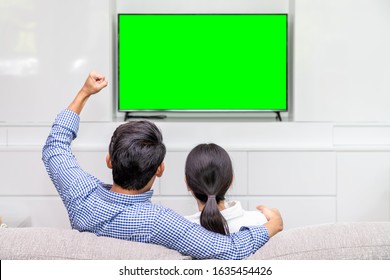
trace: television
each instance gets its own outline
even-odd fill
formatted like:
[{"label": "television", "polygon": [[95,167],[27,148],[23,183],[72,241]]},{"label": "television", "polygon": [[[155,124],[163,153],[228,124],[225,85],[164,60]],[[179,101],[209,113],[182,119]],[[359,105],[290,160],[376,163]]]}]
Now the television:
[{"label": "television", "polygon": [[257,112],[266,111],[285,112],[288,108],[287,70],[288,54],[288,14],[118,14],[117,92],[118,110],[122,112],[149,112],[153,111],[192,112]]}]

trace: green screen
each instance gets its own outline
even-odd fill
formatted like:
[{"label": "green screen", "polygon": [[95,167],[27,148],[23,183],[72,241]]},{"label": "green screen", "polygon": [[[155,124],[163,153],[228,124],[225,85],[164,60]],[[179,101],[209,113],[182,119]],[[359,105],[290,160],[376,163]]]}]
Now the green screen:
[{"label": "green screen", "polygon": [[165,110],[180,111],[187,110],[192,111],[287,111],[287,14],[281,14],[118,14],[118,98],[120,111]]}]

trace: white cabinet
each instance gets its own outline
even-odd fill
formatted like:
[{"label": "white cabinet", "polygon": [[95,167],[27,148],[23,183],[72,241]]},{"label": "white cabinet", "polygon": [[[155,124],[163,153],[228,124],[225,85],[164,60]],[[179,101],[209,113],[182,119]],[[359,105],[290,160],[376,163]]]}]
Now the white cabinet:
[{"label": "white cabinet", "polygon": [[250,199],[248,209],[254,210],[257,205],[264,205],[278,208],[281,213],[284,223],[284,228],[286,229],[295,227],[337,222],[336,209],[336,197],[332,196],[264,196],[266,197],[252,198]]},{"label": "white cabinet", "polygon": [[[324,223],[355,221],[390,221],[390,145],[387,141],[389,128],[387,124],[360,125],[348,124],[298,123],[222,122],[172,122],[168,120],[156,123],[162,130],[167,148],[167,154],[165,160],[165,171],[162,178],[155,180],[153,201],[173,209],[184,216],[198,210],[195,201],[188,193],[184,178],[184,164],[189,151],[198,143],[210,141],[222,145],[228,152],[234,165],[234,182],[226,198],[240,200],[245,208],[253,211],[256,205],[263,204],[281,209],[286,229],[299,226]],[[39,124],[14,125],[0,124],[0,174],[1,178],[0,191],[0,216],[14,212],[21,216],[31,216],[32,226],[68,226],[68,220],[65,209],[44,168],[41,158],[42,145],[51,125]],[[73,150],[80,164],[85,170],[106,183],[112,183],[111,170],[107,168],[105,161],[110,135],[120,123],[97,123],[83,122]],[[35,128],[39,133],[35,137],[28,138]],[[229,128],[235,132],[233,137],[229,138]],[[207,132],[201,135],[202,128]],[[365,135],[372,132],[375,136]],[[359,135],[365,138],[356,139]]]},{"label": "white cabinet", "polygon": [[343,222],[374,221],[390,221],[390,153],[388,152],[340,152],[337,157],[338,174],[337,209],[337,213],[338,221]]},{"label": "white cabinet", "polygon": [[266,151],[264,152],[249,152],[248,167],[249,195],[336,195],[336,165],[334,152],[300,151]]}]

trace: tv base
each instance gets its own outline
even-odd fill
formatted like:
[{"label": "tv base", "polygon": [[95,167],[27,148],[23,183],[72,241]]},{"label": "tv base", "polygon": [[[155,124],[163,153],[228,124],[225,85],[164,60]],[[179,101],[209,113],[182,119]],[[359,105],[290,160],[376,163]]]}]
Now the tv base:
[{"label": "tv base", "polygon": [[[150,113],[150,115],[145,114],[146,112],[132,112],[125,112],[124,121],[131,119],[160,119],[160,120],[169,118],[171,120],[192,120],[203,120],[207,119],[212,120],[221,120],[226,121],[247,119],[252,121],[254,120],[283,122],[282,116],[280,111],[266,112],[256,113],[258,114],[247,115],[247,112],[241,114],[237,113],[211,112],[168,112],[165,114],[154,114],[154,112]],[[275,113],[274,117],[271,116]]]},{"label": "tv base", "polygon": [[281,123],[282,121],[282,120],[280,112],[275,112],[276,114],[276,120],[280,121]]},{"label": "tv base", "polygon": [[124,119],[124,121],[128,121],[126,120],[134,118],[141,119],[162,119],[166,118],[166,115],[131,115],[131,113],[130,112],[126,112]]}]

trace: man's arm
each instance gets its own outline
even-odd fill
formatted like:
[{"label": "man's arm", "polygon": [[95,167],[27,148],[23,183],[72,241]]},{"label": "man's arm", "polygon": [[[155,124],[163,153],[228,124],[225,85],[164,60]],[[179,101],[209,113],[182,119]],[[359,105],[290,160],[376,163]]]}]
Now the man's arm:
[{"label": "man's arm", "polygon": [[268,226],[260,226],[242,227],[239,232],[228,235],[224,235],[209,231],[197,224],[189,222],[188,220],[169,209],[165,208],[153,221],[154,228],[150,242],[166,246],[167,247],[176,250],[185,255],[191,256],[197,259],[243,259],[254,253],[268,241],[270,236],[269,231],[270,227],[273,235],[282,227],[282,220],[278,211],[265,208],[269,219]]},{"label": "man's arm", "polygon": [[271,209],[265,206],[257,206],[257,209],[261,211],[265,216],[267,218],[268,222],[263,225],[268,228],[269,236],[270,238],[279,232],[283,230],[283,221],[280,213],[278,209],[274,208]]},{"label": "man's arm", "polygon": [[[71,143],[77,136],[80,118],[79,116],[86,102],[91,95],[96,93],[108,85],[103,75],[91,72],[85,82],[83,86],[68,107],[68,110],[65,110],[58,115],[53,125],[42,152],[42,159],[48,174],[61,197],[68,211],[69,217],[72,224],[73,216],[72,210],[78,202],[76,199],[70,199],[69,191],[76,181],[82,181],[86,178],[92,177],[82,170],[78,164],[71,150]],[[77,189],[78,194],[87,193],[88,189],[84,186]],[[76,184],[81,186],[83,184]]]},{"label": "man's arm", "polygon": [[103,75],[100,74],[95,72],[91,72],[85,82],[83,86],[78,93],[75,98],[72,102],[68,107],[68,109],[73,111],[79,115],[87,101],[90,96],[97,93],[101,90],[108,85],[108,83]]}]

